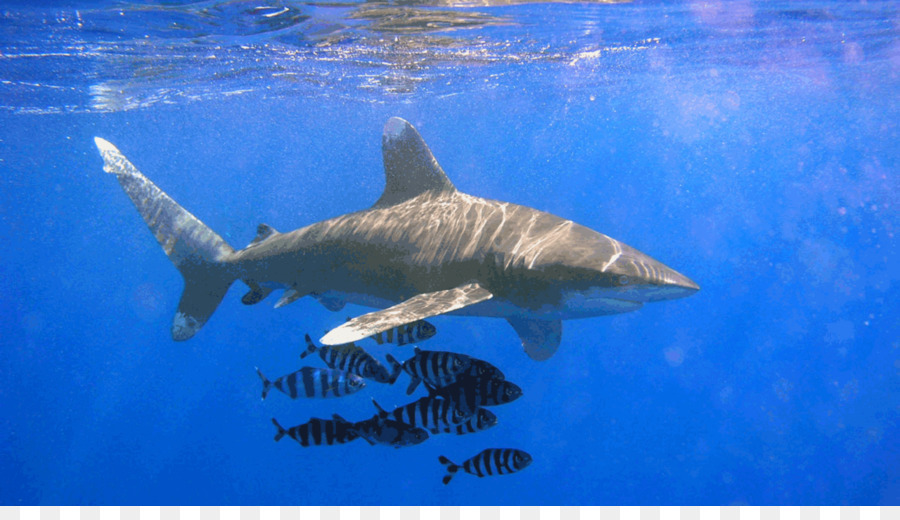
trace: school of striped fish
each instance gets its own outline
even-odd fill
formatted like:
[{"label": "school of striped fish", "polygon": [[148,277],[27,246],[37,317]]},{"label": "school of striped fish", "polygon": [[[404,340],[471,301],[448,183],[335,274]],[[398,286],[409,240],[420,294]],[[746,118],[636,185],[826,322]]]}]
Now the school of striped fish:
[{"label": "school of striped fish", "polygon": [[[301,359],[316,353],[328,368],[305,367],[270,381],[258,367],[257,373],[262,382],[262,400],[274,388],[292,399],[305,398],[321,399],[346,397],[365,388],[367,380],[393,385],[403,373],[411,379],[405,393],[409,396],[422,384],[429,395],[388,411],[372,399],[375,415],[360,421],[350,421],[335,413],[328,419],[314,417],[304,423],[286,428],[273,417],[272,422],[277,429],[274,440],[279,441],[286,435],[304,447],[344,444],[361,438],[371,445],[385,445],[399,448],[419,444],[438,434],[464,435],[484,431],[497,425],[498,417],[488,408],[512,402],[522,396],[522,389],[506,379],[504,373],[489,362],[466,355],[447,351],[414,349],[414,355],[402,363],[386,353],[387,367],[362,347],[353,343],[331,346],[316,346],[307,333]],[[459,470],[480,477],[513,473],[528,466],[533,459],[527,452],[513,448],[488,448],[458,464],[441,455],[438,460],[448,472],[441,481],[447,485]],[[438,330],[424,319],[370,336],[378,345],[391,344],[399,346],[418,343],[433,337]]]}]

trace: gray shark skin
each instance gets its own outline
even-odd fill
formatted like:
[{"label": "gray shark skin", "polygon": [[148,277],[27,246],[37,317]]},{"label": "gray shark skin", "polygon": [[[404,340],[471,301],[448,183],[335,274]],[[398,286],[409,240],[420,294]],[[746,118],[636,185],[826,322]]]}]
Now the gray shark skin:
[{"label": "gray shark skin", "polygon": [[476,197],[456,190],[416,130],[406,121],[394,117],[385,124],[382,146],[387,187],[373,207],[327,220],[283,234],[262,223],[255,240],[245,248],[237,251],[143,176],[111,143],[95,137],[107,172],[114,173],[163,248],[185,279],[185,289],[171,328],[174,340],[188,340],[204,325],[235,280],[241,280],[251,288],[241,301],[255,305],[275,289],[285,289],[277,308],[309,294],[333,311],[351,303],[382,309],[353,319],[329,332],[319,340],[326,345],[348,343],[411,321],[446,314],[505,318],[516,330],[529,357],[544,361],[555,353],[561,338],[561,320],[615,314],[639,309],[644,303],[685,297],[699,290],[698,285],[680,273],[619,241],[563,218],[528,207]]}]

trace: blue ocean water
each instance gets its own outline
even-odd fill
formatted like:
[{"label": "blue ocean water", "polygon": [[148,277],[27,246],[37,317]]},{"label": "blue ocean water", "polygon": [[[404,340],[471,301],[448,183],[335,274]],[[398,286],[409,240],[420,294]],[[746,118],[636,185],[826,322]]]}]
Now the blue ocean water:
[{"label": "blue ocean water", "polygon": [[[900,360],[898,228],[900,221],[900,7],[887,1],[545,3],[436,0],[385,2],[220,1],[3,3],[0,7],[0,292],[0,504],[898,504],[900,498]],[[293,401],[277,393],[262,401],[255,366],[276,377],[319,359],[298,360],[304,332],[316,336],[369,308],[352,306],[333,314],[308,297],[281,309],[239,303],[245,288],[236,283],[206,327],[191,341],[174,343],[169,330],[183,282],[98,156],[93,136],[112,141],[154,182],[236,247],[249,243],[261,221],[285,231],[370,206],[382,192],[381,129],[392,115],[414,124],[456,186],[466,193],[530,206],[574,220],[638,248],[699,282],[702,291],[686,299],[651,304],[628,314],[565,322],[560,352],[544,363],[529,360],[503,319],[432,317],[439,334],[421,346],[463,352],[491,361],[524,390],[522,399],[494,409],[501,422],[492,430],[464,437],[435,436],[424,444],[399,450],[364,443],[304,448],[288,439],[273,443],[272,416],[288,426],[337,412],[356,421],[373,415],[372,396],[385,406],[406,404],[405,380],[392,387],[374,385],[341,400]],[[535,462],[519,474],[480,479],[462,474],[444,487],[439,454],[459,462],[490,446],[528,450]],[[409,347],[374,347],[371,352],[406,357]]]}]

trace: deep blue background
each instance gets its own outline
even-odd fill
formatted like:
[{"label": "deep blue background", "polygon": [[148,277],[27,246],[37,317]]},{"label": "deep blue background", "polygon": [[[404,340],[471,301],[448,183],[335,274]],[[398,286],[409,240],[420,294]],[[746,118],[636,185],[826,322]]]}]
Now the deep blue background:
[{"label": "deep blue background", "polygon": [[[244,34],[240,8],[228,35],[196,40],[173,38],[160,28],[178,13],[107,8],[9,7],[0,18],[0,184],[0,338],[0,504],[741,504],[895,504],[900,503],[900,359],[898,230],[900,49],[895,2],[685,3],[640,2],[626,5],[533,5],[455,10],[505,17],[502,25],[424,34],[458,39],[462,48],[412,67],[397,56],[422,57],[414,43],[438,55],[453,45],[405,33],[382,35],[363,26],[335,52],[302,40],[310,26],[265,38]],[[373,204],[383,189],[380,128],[394,114],[414,123],[460,191],[535,207],[585,224],[648,253],[699,282],[703,290],[688,299],[649,305],[634,314],[565,322],[563,345],[552,360],[536,364],[523,355],[513,330],[502,320],[437,317],[438,336],[423,346],[470,353],[495,363],[525,391],[523,399],[495,409],[501,424],[486,433],[464,437],[439,436],[409,449],[372,448],[365,443],[303,449],[288,439],[274,444],[271,416],[291,425],[336,412],[355,420],[372,414],[371,396],[386,406],[405,404],[404,388],[375,386],[339,401],[291,401],[278,393],[260,402],[256,365],[273,377],[297,369],[303,333],[318,334],[367,308],[330,313],[307,297],[283,309],[241,306],[238,282],[205,328],[190,342],[174,343],[168,331],[183,283],[111,175],[105,174],[91,138],[99,135],[115,143],[146,175],[237,248],[251,240],[260,221],[285,231]],[[443,487],[440,453],[458,462],[492,446],[524,448],[534,456],[534,465],[514,476],[480,479],[462,474]],[[271,70],[310,74],[319,80],[287,82]],[[332,62],[340,50],[356,57]]]}]

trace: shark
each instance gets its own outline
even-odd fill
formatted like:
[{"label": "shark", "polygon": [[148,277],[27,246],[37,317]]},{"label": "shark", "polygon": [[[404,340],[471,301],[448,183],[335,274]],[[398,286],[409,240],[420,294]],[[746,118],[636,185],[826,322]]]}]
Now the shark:
[{"label": "shark", "polygon": [[250,289],[241,299],[247,306],[259,303],[275,291],[282,291],[274,307],[282,307],[309,295],[333,312],[350,303],[375,309],[328,331],[319,341],[327,346],[350,343],[400,325],[443,314],[503,318],[512,326],[529,358],[540,361],[551,358],[562,341],[562,321],[635,311],[647,303],[687,297],[700,289],[690,278],[624,243],[565,218],[525,206],[473,196],[456,189],[417,130],[405,120],[394,116],[385,124],[381,141],[386,187],[373,206],[283,233],[266,224],[259,224],[256,237],[245,248],[237,250],[151,182],[111,142],[95,137],[105,171],[114,174],[160,245],[184,278],[184,289],[170,329],[175,341],[189,340],[205,325],[234,282],[240,280]]}]

